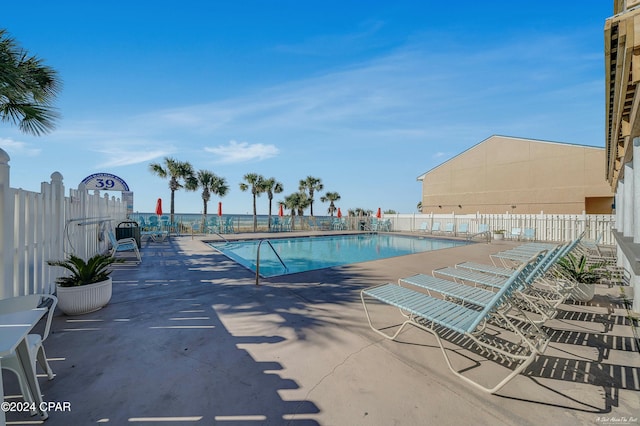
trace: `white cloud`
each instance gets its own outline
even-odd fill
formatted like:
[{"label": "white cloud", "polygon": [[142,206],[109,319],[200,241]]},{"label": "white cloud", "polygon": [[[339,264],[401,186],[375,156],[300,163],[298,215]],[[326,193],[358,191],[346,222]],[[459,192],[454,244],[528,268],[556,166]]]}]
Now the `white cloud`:
[{"label": "white cloud", "polygon": [[105,156],[105,160],[96,166],[100,168],[118,167],[149,162],[162,157],[171,155],[175,150],[171,148],[160,148],[156,147],[152,149],[150,147],[153,143],[122,143],[118,144],[113,144],[107,149],[96,150]]},{"label": "white cloud", "polygon": [[35,156],[40,155],[41,149],[34,148],[30,148],[27,143],[14,140],[10,138],[0,138],[0,148],[4,149],[9,155],[13,154],[18,155],[31,156]]},{"label": "white cloud", "polygon": [[250,144],[246,142],[238,142],[231,140],[228,145],[224,146],[221,145],[216,147],[204,147],[205,151],[212,153],[216,155],[220,156],[219,162],[224,163],[237,163],[253,161],[255,160],[260,161],[276,156],[279,152],[278,148],[274,145],[256,144]]}]

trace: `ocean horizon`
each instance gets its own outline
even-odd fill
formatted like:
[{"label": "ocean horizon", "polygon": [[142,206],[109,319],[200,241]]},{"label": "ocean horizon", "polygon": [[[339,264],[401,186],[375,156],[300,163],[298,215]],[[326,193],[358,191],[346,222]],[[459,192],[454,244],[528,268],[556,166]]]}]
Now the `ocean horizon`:
[{"label": "ocean horizon", "polygon": [[[223,214],[222,217],[226,220],[231,217],[236,232],[241,231],[253,231],[253,214]],[[188,227],[195,223],[201,222],[204,214],[196,213],[174,213],[174,222],[180,225]],[[338,216],[320,215],[322,216],[313,216],[316,225],[320,227],[329,228],[331,221]],[[296,229],[303,229],[309,227],[308,220],[313,217],[308,215],[302,216],[295,215],[294,224]],[[135,220],[139,222],[141,218],[147,223],[150,216],[158,216],[152,212],[135,212],[130,214],[128,220]],[[265,214],[257,214],[257,225],[258,229],[268,229],[268,221],[269,215]],[[218,217],[215,212],[207,214],[207,218]],[[168,216],[171,214],[163,212],[163,216]],[[278,217],[277,211],[271,217]],[[290,217],[290,214],[286,214],[282,217]]]}]

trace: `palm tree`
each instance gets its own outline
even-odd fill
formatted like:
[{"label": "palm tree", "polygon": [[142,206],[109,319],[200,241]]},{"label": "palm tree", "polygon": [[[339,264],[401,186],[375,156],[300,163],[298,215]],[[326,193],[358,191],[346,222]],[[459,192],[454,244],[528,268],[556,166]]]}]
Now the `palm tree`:
[{"label": "palm tree", "polygon": [[341,196],[336,192],[327,192],[325,195],[320,198],[320,201],[324,203],[325,202],[329,201],[330,203],[328,210],[329,215],[332,217],[337,210],[337,208],[335,205],[335,201],[341,200]]},{"label": "palm tree", "polygon": [[194,174],[193,168],[189,162],[181,162],[169,157],[164,157],[164,164],[152,163],[148,166],[151,172],[163,178],[169,177],[169,188],[171,191],[170,214],[170,219],[171,223],[174,223],[175,206],[175,191],[181,188],[184,188],[188,190],[196,190],[198,186],[198,182]]},{"label": "palm tree", "polygon": [[52,107],[52,103],[61,88],[62,83],[54,69],[45,65],[42,60],[30,55],[24,50],[18,46],[14,39],[10,38],[5,29],[0,29],[0,122],[11,122],[17,125],[22,132],[37,136],[49,132],[55,128],[55,122],[59,117],[57,111]]},{"label": "palm tree", "polygon": [[203,230],[206,223],[208,206],[212,193],[220,197],[224,197],[229,190],[229,186],[228,186],[225,178],[217,176],[215,173],[205,170],[199,170],[196,177],[199,187],[202,188],[203,210]]},{"label": "palm tree", "polygon": [[264,177],[255,173],[245,174],[243,178],[246,182],[240,183],[240,189],[243,191],[247,191],[250,187],[253,197],[253,232],[256,232],[257,228],[257,212],[256,199],[263,191],[263,187]]},{"label": "palm tree", "polygon": [[268,226],[269,232],[271,229],[272,204],[274,194],[282,193],[284,189],[282,183],[278,182],[274,177],[263,180],[262,187],[262,191],[267,193],[268,198],[269,202],[268,217]]},{"label": "palm tree", "polygon": [[305,180],[300,180],[299,187],[300,191],[307,191],[309,201],[310,211],[310,215],[313,216],[313,209],[314,195],[315,191],[321,191],[324,187],[321,181],[321,179],[309,176]]},{"label": "palm tree", "polygon": [[293,231],[295,224],[295,216],[297,211],[299,216],[302,216],[302,210],[309,206],[309,200],[306,194],[302,192],[296,192],[286,197],[283,203],[282,203],[286,208],[291,210],[291,217],[292,215],[291,226]]},{"label": "palm tree", "polygon": [[349,209],[348,211],[348,215],[351,216],[370,216],[374,213],[373,212],[372,210],[366,210],[362,208],[357,208],[353,209]]},{"label": "palm tree", "polygon": [[421,212],[422,212],[422,201],[421,201],[417,203],[417,207],[416,205],[418,211]]}]

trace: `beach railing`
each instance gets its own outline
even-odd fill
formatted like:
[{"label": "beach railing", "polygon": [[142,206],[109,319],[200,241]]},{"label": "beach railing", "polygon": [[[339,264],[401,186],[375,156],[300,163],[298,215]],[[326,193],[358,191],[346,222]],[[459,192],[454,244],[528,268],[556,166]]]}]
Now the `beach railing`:
[{"label": "beach railing", "polygon": [[473,234],[478,232],[481,224],[487,225],[491,231],[502,230],[509,232],[514,228],[519,228],[523,230],[527,228],[535,229],[535,239],[542,241],[560,242],[573,240],[584,231],[587,230],[586,239],[599,240],[601,244],[614,245],[615,241],[612,231],[615,227],[615,215],[562,214],[546,214],[542,212],[538,214],[467,214],[463,215],[449,214],[385,214],[383,219],[391,219],[393,231],[414,232],[420,232],[423,223],[427,224],[426,229],[431,229],[431,225],[435,222],[439,222],[443,227],[447,223],[454,223],[454,229],[458,230],[463,223],[467,225],[468,233]]}]

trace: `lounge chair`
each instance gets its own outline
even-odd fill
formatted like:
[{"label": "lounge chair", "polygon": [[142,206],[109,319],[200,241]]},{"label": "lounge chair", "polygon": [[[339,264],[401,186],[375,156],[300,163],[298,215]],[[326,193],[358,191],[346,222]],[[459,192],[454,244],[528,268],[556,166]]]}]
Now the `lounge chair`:
[{"label": "lounge chair", "polygon": [[281,231],[282,222],[281,224],[280,219],[277,215],[276,217],[271,218],[270,232],[277,232]]},{"label": "lounge chair", "polygon": [[418,227],[418,231],[423,232],[427,233],[425,232],[429,231],[428,223],[426,222],[422,222],[419,228]]},{"label": "lounge chair", "polygon": [[456,234],[457,235],[468,235],[469,233],[469,224],[467,223],[461,223],[458,227]]},{"label": "lounge chair", "polygon": [[[534,322],[541,323],[556,316],[558,303],[552,303],[551,299],[558,301],[557,297],[540,298],[540,293],[531,291],[532,287],[536,281],[544,276],[570,248],[570,243],[541,253],[546,253],[542,258],[538,252],[534,256],[540,258],[538,262],[523,282],[523,286],[518,289],[518,294],[524,303],[521,307],[540,316]],[[514,270],[502,269],[488,266],[484,271],[477,267],[470,269],[456,265],[456,267],[450,267],[434,270],[432,274],[452,279],[463,288],[480,286],[490,292],[500,288],[505,285]],[[418,275],[402,281],[409,282],[420,278]]]},{"label": "lounge chair", "polygon": [[224,233],[235,233],[235,229],[233,221],[233,217],[227,217],[225,220],[223,230]]},{"label": "lounge chair", "polygon": [[[388,339],[395,340],[408,324],[430,333],[435,337],[450,370],[464,381],[486,392],[495,393],[521,372],[544,351],[549,341],[549,337],[532,322],[523,325],[521,321],[515,322],[509,315],[510,311],[519,309],[512,301],[513,294],[522,283],[536,260],[523,264],[511,275],[507,283],[492,295],[490,299],[483,301],[484,306],[470,306],[445,299],[446,294],[436,297],[413,289],[390,283],[361,290],[361,299],[368,322],[372,330]],[[507,360],[517,366],[493,387],[485,386],[462,374],[470,368],[455,369],[442,342],[443,338],[465,347],[470,343],[477,345],[486,357],[492,356],[502,361]],[[390,334],[383,332],[388,327],[378,328],[373,325],[367,303],[367,299],[374,299],[385,304],[399,308],[406,318],[395,333]],[[500,324],[500,339],[494,334],[496,323]],[[507,334],[514,339],[506,340]]]},{"label": "lounge chair", "polygon": [[160,225],[159,223],[158,216],[152,215],[153,216],[149,216],[147,225],[145,230],[150,231],[154,231],[159,230]]},{"label": "lounge chair", "polygon": [[[567,283],[566,281],[556,282],[556,277],[546,278],[549,273],[556,265],[558,260],[576,248],[580,238],[561,246],[557,246],[550,249],[542,248],[549,251],[527,278],[524,287],[520,289],[518,294],[523,300],[525,304],[520,306],[541,316],[536,322],[540,323],[552,318],[557,314],[557,308],[568,296],[575,283]],[[453,279],[464,288],[458,289],[466,294],[470,285],[476,286],[480,285],[490,290],[502,286],[514,269],[502,268],[470,262],[464,262],[455,266],[455,268],[443,268],[433,271],[433,279],[438,280],[434,275],[438,274]],[[427,279],[417,275],[401,281],[419,285]],[[448,287],[449,295],[453,296],[454,287]],[[483,292],[474,289],[476,295]],[[428,288],[424,284],[422,288]]]},{"label": "lounge chair", "polygon": [[450,222],[449,222],[445,224],[445,227],[443,232],[446,234],[453,235],[455,234],[455,227],[454,223]]},{"label": "lounge chair", "polygon": [[556,246],[556,244],[544,243],[529,243],[518,247],[489,255],[494,265],[496,265],[496,259],[498,259],[503,267],[513,267],[513,264],[518,264],[528,260],[531,255],[536,252],[543,249],[551,249]]},{"label": "lounge chair", "polygon": [[191,233],[192,239],[194,235],[202,233],[201,222],[197,221],[195,222],[193,222],[190,227],[191,231]]},{"label": "lounge chair", "polygon": [[439,233],[441,229],[441,227],[440,222],[433,222],[431,228],[430,232],[433,234],[435,233]]},{"label": "lounge chair", "polygon": [[522,234],[522,239],[525,240],[531,241],[535,241],[536,237],[536,229],[534,228],[525,228]]},{"label": "lounge chair", "polygon": [[221,226],[219,218],[216,216],[212,216],[207,220],[206,227],[206,232],[211,233],[220,233],[221,231]]},{"label": "lounge chair", "polygon": [[133,251],[137,259],[137,263],[141,263],[141,256],[137,244],[136,240],[133,238],[128,238],[116,239],[116,238],[112,230],[108,230],[108,235],[110,242],[112,246],[112,251],[111,256],[115,257],[116,253],[120,252],[124,252]]},{"label": "lounge chair", "polygon": [[344,218],[337,218],[332,221],[332,225],[331,226],[332,230],[345,230],[347,229],[346,222]]},{"label": "lounge chair", "polygon": [[510,239],[519,240],[522,236],[522,229],[517,227],[513,227],[515,228],[512,228],[510,233],[507,237]]}]

